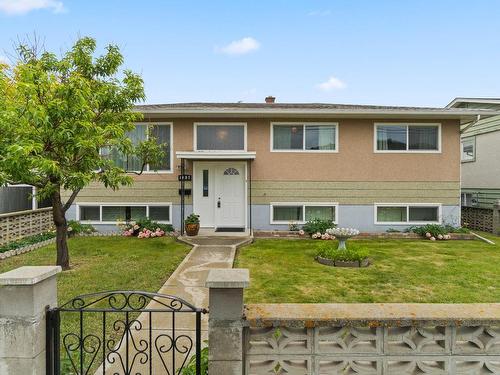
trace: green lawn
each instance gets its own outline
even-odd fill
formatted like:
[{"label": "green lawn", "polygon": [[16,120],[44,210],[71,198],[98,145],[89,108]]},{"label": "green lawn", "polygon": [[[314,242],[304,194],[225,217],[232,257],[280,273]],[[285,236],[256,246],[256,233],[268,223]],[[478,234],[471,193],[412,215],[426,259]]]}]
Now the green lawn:
[{"label": "green lawn", "polygon": [[235,267],[250,269],[251,282],[250,288],[244,292],[247,303],[271,303],[382,302],[457,303],[480,302],[500,302],[500,237],[485,235],[495,241],[497,245],[490,245],[481,241],[438,241],[434,242],[422,240],[355,240],[356,244],[367,247],[374,264],[367,268],[337,268],[321,265],[314,260],[317,249],[323,242],[315,240],[259,239],[254,244],[240,249]]},{"label": "green lawn", "polygon": [[[69,239],[70,256],[72,269],[58,274],[58,300],[60,305],[81,294],[110,290],[142,290],[156,293],[188,253],[191,248],[172,239],[167,237],[142,240],[136,238],[114,237],[82,237]],[[54,244],[35,251],[0,261],[0,273],[25,265],[54,265],[56,256]],[[78,313],[63,313],[61,320],[61,330],[62,336],[69,332],[78,333],[79,329]],[[85,334],[94,333],[100,336],[102,321],[101,313],[85,313]],[[111,332],[108,339],[121,337],[112,333],[111,325],[114,319],[123,318],[123,314],[115,317],[108,314],[107,332]],[[63,373],[72,374],[71,367],[62,348],[63,362]],[[100,362],[94,361],[93,370]],[[131,318],[138,314],[132,314]]]}]

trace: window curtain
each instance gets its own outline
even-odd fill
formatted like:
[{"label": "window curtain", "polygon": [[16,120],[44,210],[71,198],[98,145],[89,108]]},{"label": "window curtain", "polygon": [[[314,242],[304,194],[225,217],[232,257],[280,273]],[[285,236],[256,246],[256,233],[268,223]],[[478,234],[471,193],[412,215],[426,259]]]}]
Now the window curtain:
[{"label": "window curtain", "polygon": [[[124,170],[138,171],[142,168],[142,163],[137,156],[133,155],[126,155],[122,153],[122,152],[115,148],[106,148],[102,150],[102,154],[106,157],[114,161],[115,166],[125,169]],[[143,124],[139,124],[135,126],[134,130],[127,132],[127,136],[131,141],[134,146],[140,142],[146,140],[147,125]]]},{"label": "window curtain", "polygon": [[208,125],[197,125],[197,150],[244,150],[244,126],[230,126]]},{"label": "window curtain", "polygon": [[331,220],[335,221],[335,207],[329,206],[306,206],[305,211],[305,220],[307,221],[315,219],[327,220]]},{"label": "window curtain", "polygon": [[409,126],[409,150],[438,150],[438,126]]},{"label": "window curtain", "polygon": [[302,210],[302,206],[273,206],[273,221],[303,221]]},{"label": "window curtain", "polygon": [[406,150],[407,139],[406,138],[407,126],[377,126],[377,150]]},{"label": "window curtain", "polygon": [[335,132],[336,130],[334,126],[306,126],[306,150],[335,150]]},{"label": "window curtain", "polygon": [[382,222],[407,222],[407,211],[406,207],[377,207],[377,221]]},{"label": "window curtain", "polygon": [[170,170],[170,142],[171,144],[170,135],[170,126],[162,125],[155,125],[151,127],[151,135],[156,138],[157,144],[163,144],[163,151],[165,152],[165,156],[159,165],[150,165],[149,168],[151,170]]},{"label": "window curtain", "polygon": [[273,125],[273,148],[277,150],[293,150],[297,149],[302,150],[303,148],[303,139],[304,127],[301,125]]}]

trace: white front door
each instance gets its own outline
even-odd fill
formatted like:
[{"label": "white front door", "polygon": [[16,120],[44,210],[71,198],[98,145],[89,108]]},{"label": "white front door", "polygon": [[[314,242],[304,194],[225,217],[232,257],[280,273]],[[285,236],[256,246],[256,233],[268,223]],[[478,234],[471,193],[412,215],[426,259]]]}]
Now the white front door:
[{"label": "white front door", "polygon": [[246,162],[194,162],[194,169],[193,191],[194,205],[194,212],[200,215],[200,223],[202,227],[212,227],[219,228],[223,227],[242,228],[246,227],[246,193],[245,189],[246,175]]}]

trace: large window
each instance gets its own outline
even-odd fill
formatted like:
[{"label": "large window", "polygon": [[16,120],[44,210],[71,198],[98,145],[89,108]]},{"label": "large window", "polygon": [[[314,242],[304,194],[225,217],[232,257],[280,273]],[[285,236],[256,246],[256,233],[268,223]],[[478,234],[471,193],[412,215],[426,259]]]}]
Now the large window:
[{"label": "large window", "polygon": [[338,140],[338,127],[336,123],[273,123],[271,126],[272,139],[271,140],[272,151],[303,151],[336,152]]},{"label": "large window", "polygon": [[246,125],[243,123],[229,123],[209,124],[195,123],[195,149],[198,151],[242,151],[246,150]]},{"label": "large window", "polygon": [[440,152],[440,124],[392,124],[375,124],[375,150],[378,152]]},{"label": "large window", "polygon": [[171,220],[171,203],[139,204],[90,204],[83,203],[78,205],[78,220],[83,221],[99,223],[110,223],[136,221],[141,219],[148,218],[154,221],[169,223]]},{"label": "large window", "polygon": [[376,224],[397,224],[430,223],[440,223],[440,214],[441,206],[437,204],[379,204],[375,206],[375,217]]},{"label": "large window", "polygon": [[475,137],[469,137],[471,138],[466,138],[462,140],[461,145],[461,161],[464,162],[468,162],[475,161],[475,157],[476,147]]},{"label": "large window", "polygon": [[279,202],[271,204],[271,224],[286,224],[293,222],[300,224],[310,220],[317,219],[332,220],[335,224],[337,220],[337,203],[331,203],[285,203]]},{"label": "large window", "polygon": [[[135,129],[129,132],[127,135],[131,140],[133,145],[139,144],[139,142],[144,141],[150,136],[154,137],[157,143],[163,145],[163,151],[165,152],[165,156],[161,162],[157,165],[146,165],[145,170],[146,172],[150,171],[171,172],[172,170],[171,164],[172,162],[172,124],[162,124],[136,124]],[[110,149],[109,151],[105,150],[102,152],[105,156],[112,159],[116,165],[128,171],[140,171],[143,163],[136,155],[125,155],[116,149]],[[150,130],[148,133],[148,127]]]}]

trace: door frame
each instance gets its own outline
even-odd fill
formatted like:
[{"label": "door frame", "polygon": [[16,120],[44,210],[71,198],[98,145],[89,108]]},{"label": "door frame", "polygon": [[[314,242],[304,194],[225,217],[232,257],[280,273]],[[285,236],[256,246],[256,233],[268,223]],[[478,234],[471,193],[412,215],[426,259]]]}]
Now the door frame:
[{"label": "door frame", "polygon": [[[196,195],[197,185],[196,181],[197,169],[201,162],[203,164],[209,163],[214,165],[221,164],[225,164],[242,165],[244,169],[244,230],[248,229],[248,160],[198,160],[193,162],[192,185],[192,196],[193,212],[196,213]],[[208,228],[212,228],[216,229],[217,225],[215,221],[216,214],[214,210],[214,223],[213,227],[205,227]],[[215,210],[216,201],[214,201],[213,209]],[[215,185],[215,179],[214,181],[214,187]]]}]

